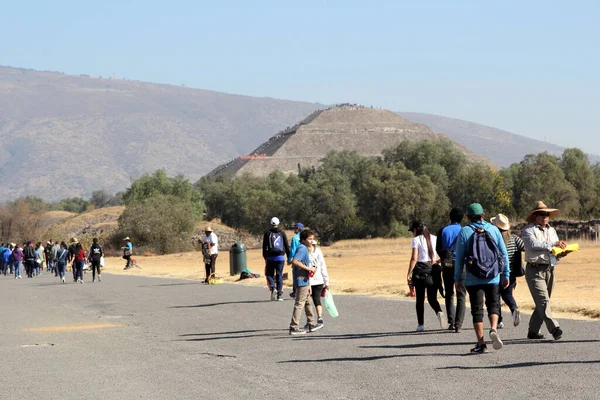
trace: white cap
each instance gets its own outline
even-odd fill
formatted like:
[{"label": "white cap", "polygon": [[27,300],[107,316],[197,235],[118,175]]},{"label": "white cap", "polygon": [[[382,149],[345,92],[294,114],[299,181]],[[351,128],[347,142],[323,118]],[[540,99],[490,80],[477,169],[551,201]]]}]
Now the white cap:
[{"label": "white cap", "polygon": [[276,226],[278,226],[280,223],[279,219],[277,217],[273,217],[271,220],[271,225]]}]

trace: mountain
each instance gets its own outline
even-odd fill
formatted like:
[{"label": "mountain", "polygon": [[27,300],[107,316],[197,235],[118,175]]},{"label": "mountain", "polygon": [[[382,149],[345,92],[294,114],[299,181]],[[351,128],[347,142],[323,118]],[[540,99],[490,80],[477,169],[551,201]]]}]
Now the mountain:
[{"label": "mountain", "polygon": [[[472,151],[489,159],[494,163],[503,167],[508,167],[513,163],[520,162],[528,154],[537,154],[545,151],[556,156],[561,156],[565,148],[549,143],[529,138],[491,127],[467,121],[429,114],[408,112],[398,112],[399,115],[415,123],[425,124],[436,132],[442,133],[454,141],[464,146]],[[587,154],[592,163],[600,162],[600,156]]]},{"label": "mountain", "polygon": [[[444,135],[434,133],[428,126],[414,123],[390,111],[346,104],[316,111],[305,119],[292,127],[275,135],[248,155],[239,157],[218,167],[208,175],[215,176],[220,174],[237,175],[248,173],[259,176],[264,176],[275,170],[280,170],[286,173],[295,173],[302,167],[318,166],[325,155],[332,150],[342,150],[355,151],[364,156],[379,156],[384,149],[393,147],[405,140],[419,140],[436,139]],[[473,159],[481,160],[482,157],[471,152],[458,145],[459,149]]]},{"label": "mountain", "polygon": [[92,191],[102,189],[113,193],[129,186],[131,179],[160,168],[166,169],[169,174],[181,173],[194,181],[227,160],[249,152],[276,132],[295,123],[323,106],[311,103],[233,95],[204,90],[134,81],[66,75],[58,72],[45,72],[0,66],[0,200],[7,200],[26,195],[36,195],[50,201],[75,196],[89,197]]}]

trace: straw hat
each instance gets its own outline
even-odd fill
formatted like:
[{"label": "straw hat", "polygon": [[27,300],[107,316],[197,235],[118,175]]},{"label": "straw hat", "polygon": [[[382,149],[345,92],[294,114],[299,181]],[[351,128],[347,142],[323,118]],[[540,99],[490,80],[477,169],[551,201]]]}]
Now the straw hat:
[{"label": "straw hat", "polygon": [[126,237],[122,240],[125,241],[130,241],[130,238],[128,237]]},{"label": "straw hat", "polygon": [[77,243],[79,242],[77,238],[76,237],[72,237],[70,240],[71,243]]},{"label": "straw hat", "polygon": [[538,212],[547,212],[549,213],[551,218],[553,218],[557,217],[559,212],[558,209],[552,208],[547,207],[543,201],[538,201],[533,211],[531,211],[526,219],[526,221],[530,223],[534,223],[535,221],[535,213]]},{"label": "straw hat", "polygon": [[206,232],[213,232],[212,228],[210,226],[206,226],[204,230]]},{"label": "straw hat", "polygon": [[503,214],[499,213],[496,217],[491,217],[490,222],[500,229],[506,231],[510,230],[510,223],[508,217]]}]

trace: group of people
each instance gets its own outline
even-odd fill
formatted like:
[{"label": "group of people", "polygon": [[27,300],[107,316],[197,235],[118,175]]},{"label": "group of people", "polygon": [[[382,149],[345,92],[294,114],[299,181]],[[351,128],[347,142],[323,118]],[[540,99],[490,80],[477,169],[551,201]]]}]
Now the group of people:
[{"label": "group of people", "polygon": [[[101,270],[103,266],[104,250],[95,237],[86,253],[83,246],[76,237],[72,237],[69,242],[69,246],[64,240],[59,245],[58,241],[48,240],[45,246],[40,242],[36,243],[27,241],[21,245],[17,243],[0,244],[0,273],[5,276],[14,274],[14,279],[22,279],[22,271],[23,267],[28,278],[42,275],[45,266],[47,272],[53,274],[66,284],[66,274],[68,265],[72,264],[73,282],[84,284],[84,273],[87,261],[92,272],[92,282],[101,281]],[[133,268],[134,264],[131,258],[133,250],[130,238],[126,237],[122,249],[124,253],[123,257],[127,262],[125,269]]]},{"label": "group of people", "polygon": [[[426,226],[420,221],[414,221],[410,230],[414,234],[407,278],[409,285],[416,290],[417,331],[424,331],[424,304],[425,296],[436,314],[440,327],[454,332],[460,332],[465,314],[466,295],[469,295],[473,324],[477,340],[476,346],[470,350],[474,353],[487,353],[483,324],[485,302],[491,327],[489,333],[494,350],[504,347],[497,330],[504,327],[501,310],[501,298],[510,309],[513,325],[518,327],[521,317],[513,293],[519,276],[524,276],[535,304],[535,309],[530,319],[527,338],[533,340],[545,339],[541,329],[543,322],[555,340],[561,339],[563,332],[557,320],[552,317],[550,298],[554,283],[554,268],[560,258],[566,256],[570,251],[561,251],[557,257],[552,251],[555,247],[564,250],[567,244],[559,239],[555,229],[549,225],[549,218],[558,216],[558,209],[548,207],[540,200],[526,218],[528,223],[521,231],[521,237],[512,234],[509,219],[501,213],[487,221],[483,208],[479,203],[470,204],[466,212],[467,224],[460,226],[466,214],[456,207],[449,212],[450,224],[441,229],[437,236],[430,234]],[[445,299],[447,321],[437,298],[438,290]],[[522,264],[522,252],[525,253],[526,269]],[[454,306],[454,294],[458,300]]]},{"label": "group of people", "polygon": [[[286,263],[292,267],[293,290],[290,294],[295,300],[293,313],[289,328],[289,335],[300,335],[316,331],[324,327],[321,299],[323,293],[329,289],[330,283],[325,260],[315,238],[315,233],[308,229],[304,229],[304,225],[299,222],[292,226],[294,234],[290,243],[284,230],[280,229],[280,220],[274,216],[271,220],[271,227],[263,236],[262,254],[265,261],[265,273],[271,301],[283,301],[283,270]],[[300,328],[300,320],[303,309],[306,313],[307,321],[303,328]]]}]

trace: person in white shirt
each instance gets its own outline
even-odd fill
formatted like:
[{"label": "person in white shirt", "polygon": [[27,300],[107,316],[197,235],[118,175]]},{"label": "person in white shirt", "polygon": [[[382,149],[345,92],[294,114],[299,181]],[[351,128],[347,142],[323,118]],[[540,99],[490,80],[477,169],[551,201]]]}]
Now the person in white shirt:
[{"label": "person in white shirt", "polygon": [[321,326],[325,325],[322,318],[322,312],[323,308],[321,304],[322,291],[329,288],[330,283],[325,260],[322,251],[317,245],[317,241],[313,239],[308,247],[310,263],[311,266],[317,268],[313,276],[308,278],[312,293],[311,294],[317,314],[317,325]]},{"label": "person in white shirt", "polygon": [[424,306],[425,294],[427,291],[427,298],[430,305],[436,313],[441,329],[444,329],[444,315],[437,299],[438,286],[434,284],[433,273],[433,264],[437,262],[438,257],[435,251],[436,245],[436,236],[430,234],[426,226],[420,221],[413,221],[410,230],[414,236],[412,243],[412,253],[407,276],[408,284],[414,286],[416,294],[416,308],[418,323],[417,332],[424,332]]},{"label": "person in white shirt", "polygon": [[208,283],[210,275],[215,273],[216,265],[216,261],[218,254],[218,239],[217,235],[213,232],[211,227],[207,226],[205,229],[205,236],[201,238],[202,247],[203,261],[205,265],[206,276],[205,283]]}]

